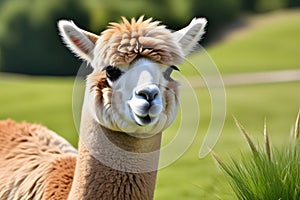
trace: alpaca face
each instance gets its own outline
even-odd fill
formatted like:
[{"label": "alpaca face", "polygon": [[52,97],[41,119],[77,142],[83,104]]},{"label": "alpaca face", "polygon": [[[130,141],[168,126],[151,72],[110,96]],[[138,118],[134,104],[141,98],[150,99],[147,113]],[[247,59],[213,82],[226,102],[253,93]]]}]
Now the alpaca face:
[{"label": "alpaca face", "polygon": [[153,62],[147,59],[142,58],[137,60],[125,70],[115,66],[110,66],[104,67],[102,71],[92,73],[88,78],[88,86],[89,90],[88,99],[89,105],[92,105],[91,110],[95,111],[94,115],[98,122],[113,130],[131,133],[137,133],[141,136],[148,136],[160,132],[169,126],[176,116],[179,102],[179,94],[178,83],[170,78],[171,72],[176,68],[173,66],[167,66]]},{"label": "alpaca face", "polygon": [[204,27],[206,23],[206,19],[195,19],[185,28],[173,33],[157,22],[152,22],[151,19],[144,21],[142,17],[136,22],[133,18],[131,23],[124,19],[122,24],[111,23],[111,26],[99,36],[93,34],[80,29],[72,23],[64,20],[59,22],[59,28],[62,36],[66,44],[75,54],[91,63],[94,70],[87,78],[87,85],[85,99],[85,104],[98,123],[112,130],[125,132],[131,134],[143,136],[150,136],[160,132],[167,128],[176,117],[179,101],[179,94],[178,83],[171,78],[171,72],[178,69],[175,66],[182,63],[185,55],[191,52],[204,32]]}]

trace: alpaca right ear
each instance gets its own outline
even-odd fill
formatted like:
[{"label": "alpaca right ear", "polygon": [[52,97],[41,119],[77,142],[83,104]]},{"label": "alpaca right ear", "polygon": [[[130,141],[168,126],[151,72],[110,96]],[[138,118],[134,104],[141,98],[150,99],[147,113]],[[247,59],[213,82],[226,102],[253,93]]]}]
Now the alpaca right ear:
[{"label": "alpaca right ear", "polygon": [[58,23],[58,27],[61,35],[66,45],[74,54],[80,58],[89,61],[87,62],[92,62],[93,57],[92,53],[96,42],[98,39],[100,37],[94,34],[83,30],[79,28],[71,21],[64,20],[60,20]]},{"label": "alpaca right ear", "polygon": [[173,33],[176,39],[180,44],[182,48],[183,52],[185,56],[189,54],[194,50],[197,45],[199,40],[201,40],[201,38],[205,32],[205,27],[207,23],[207,20],[204,18],[194,18],[190,23],[189,25],[182,29]]}]

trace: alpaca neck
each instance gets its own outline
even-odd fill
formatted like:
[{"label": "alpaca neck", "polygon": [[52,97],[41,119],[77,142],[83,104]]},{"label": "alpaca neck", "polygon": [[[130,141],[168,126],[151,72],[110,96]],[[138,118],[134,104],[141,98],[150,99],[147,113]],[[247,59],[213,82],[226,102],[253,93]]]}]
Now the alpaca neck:
[{"label": "alpaca neck", "polygon": [[83,113],[79,146],[79,151],[73,183],[69,196],[69,200],[90,199],[153,199],[156,180],[157,171],[159,156],[159,151],[161,139],[161,133],[155,135],[149,138],[144,139],[133,137],[125,133],[108,130]]}]

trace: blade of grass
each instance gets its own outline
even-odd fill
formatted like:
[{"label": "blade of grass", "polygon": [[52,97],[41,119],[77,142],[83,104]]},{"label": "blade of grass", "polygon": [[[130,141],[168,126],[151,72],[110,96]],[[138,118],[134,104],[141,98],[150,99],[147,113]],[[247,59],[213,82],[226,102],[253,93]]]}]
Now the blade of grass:
[{"label": "blade of grass", "polygon": [[266,119],[265,117],[264,126],[264,135],[265,145],[266,151],[269,161],[272,161],[271,148],[268,134],[267,129]]},{"label": "blade of grass", "polygon": [[296,141],[299,137],[299,130],[300,116],[300,109],[299,109],[296,120],[295,124],[294,133],[294,137]]},{"label": "blade of grass", "polygon": [[251,149],[251,150],[253,153],[253,154],[257,155],[258,153],[258,151],[254,143],[247,132],[244,128],[238,121],[234,116],[233,116],[236,126],[238,127],[240,131],[244,136]]}]

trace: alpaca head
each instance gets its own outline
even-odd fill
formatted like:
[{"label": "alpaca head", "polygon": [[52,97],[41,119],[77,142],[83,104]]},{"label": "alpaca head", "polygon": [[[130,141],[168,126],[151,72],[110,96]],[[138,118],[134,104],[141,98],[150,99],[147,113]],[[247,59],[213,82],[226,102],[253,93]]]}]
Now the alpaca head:
[{"label": "alpaca head", "polygon": [[176,32],[172,32],[152,19],[144,20],[142,17],[137,20],[133,19],[129,22],[124,18],[121,24],[111,23],[107,30],[98,35],[85,31],[79,28],[72,22],[63,20],[59,21],[58,26],[63,39],[67,46],[80,58],[90,63],[93,68],[93,72],[88,76],[86,90],[85,103],[95,120],[106,128],[117,131],[125,132],[130,134],[151,136],[162,131],[168,127],[176,117],[179,101],[179,94],[178,83],[170,77],[173,70],[179,70],[176,66],[180,64],[184,61],[184,57],[191,52],[203,34],[206,23],[206,19],[195,19],[186,27]]}]

